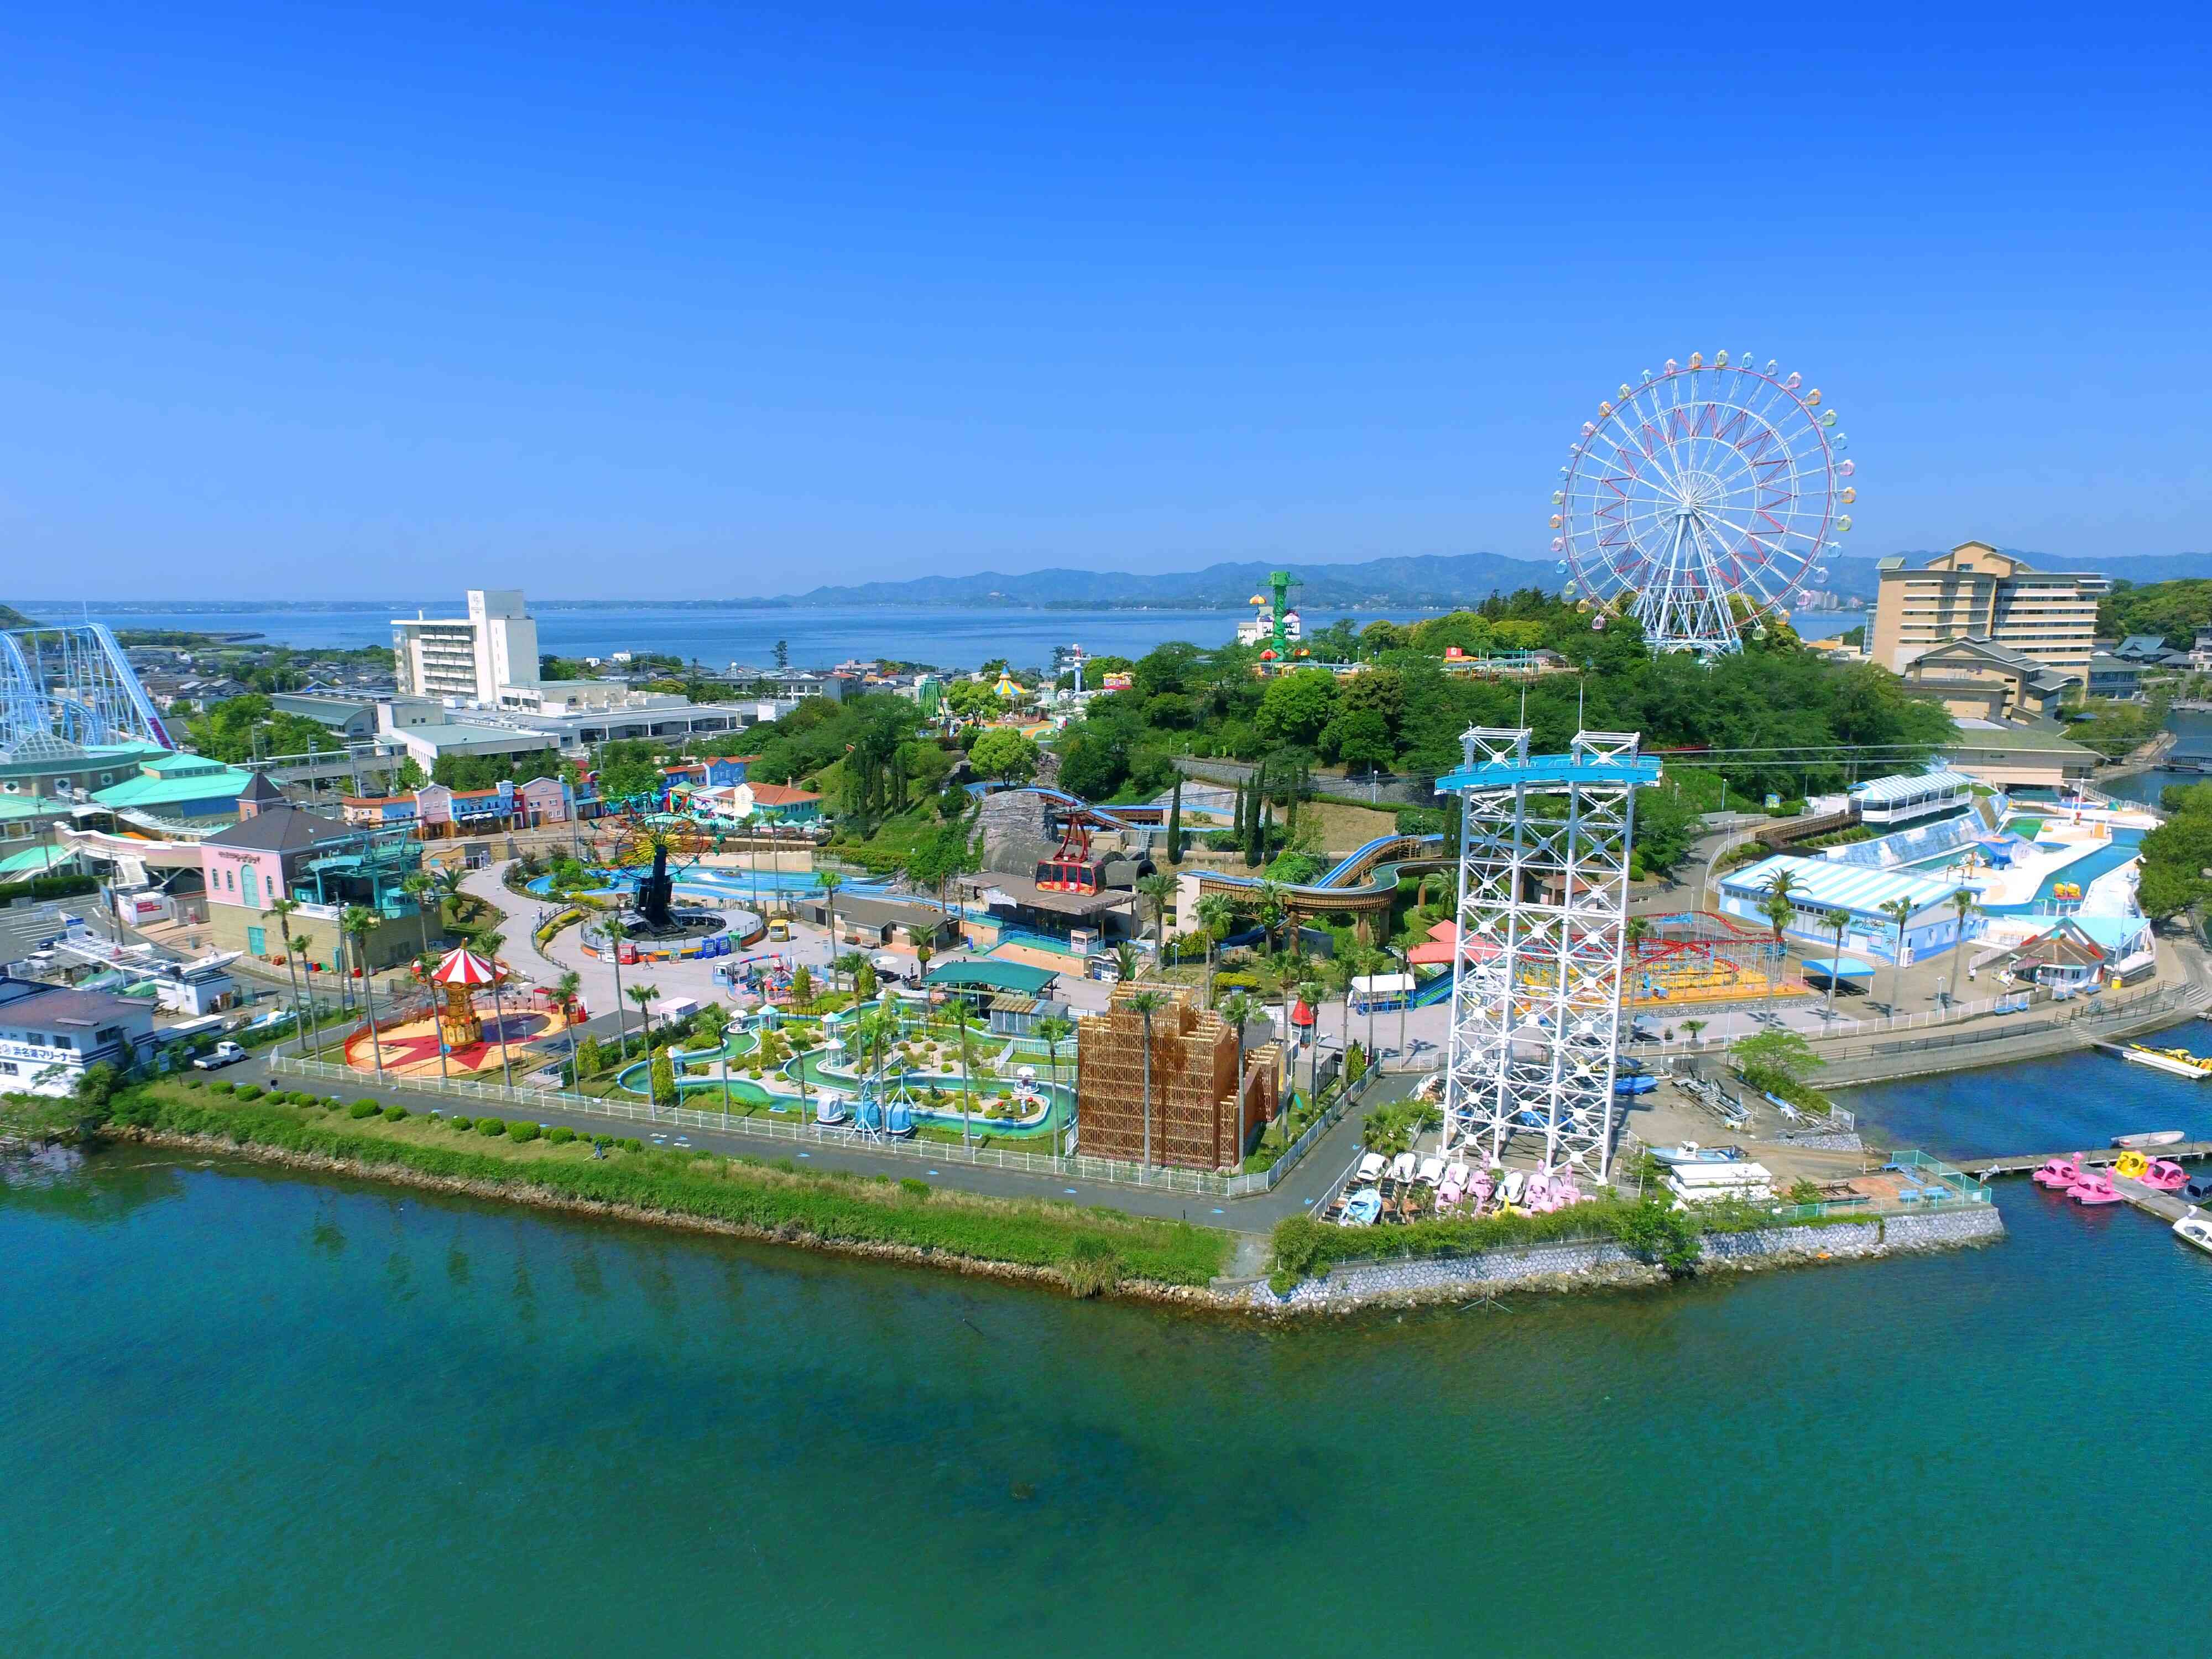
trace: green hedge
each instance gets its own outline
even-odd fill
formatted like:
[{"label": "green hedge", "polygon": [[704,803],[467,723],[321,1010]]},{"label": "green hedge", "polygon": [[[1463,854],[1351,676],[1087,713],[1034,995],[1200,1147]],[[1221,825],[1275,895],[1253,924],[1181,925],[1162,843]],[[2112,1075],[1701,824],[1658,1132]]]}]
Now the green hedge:
[{"label": "green hedge", "polygon": [[1072,1287],[1091,1291],[1127,1278],[1202,1285],[1223,1270],[1230,1249],[1228,1235],[1214,1230],[1045,1201],[977,1199],[936,1193],[921,1199],[890,1180],[828,1174],[781,1176],[757,1164],[708,1153],[644,1149],[635,1137],[617,1142],[629,1155],[598,1159],[549,1158],[525,1163],[451,1148],[353,1133],[327,1119],[309,1121],[289,1107],[217,1105],[151,1085],[119,1092],[111,1115],[116,1122],[169,1133],[224,1137],[234,1144],[320,1155],[474,1182],[544,1188],[577,1200],[604,1202],[841,1242],[898,1244],[982,1261],[1048,1268],[1064,1273]]},{"label": "green hedge", "polygon": [[51,899],[92,894],[99,891],[99,882],[92,877],[82,875],[40,876],[23,882],[0,883],[0,908],[4,908],[19,899]]}]

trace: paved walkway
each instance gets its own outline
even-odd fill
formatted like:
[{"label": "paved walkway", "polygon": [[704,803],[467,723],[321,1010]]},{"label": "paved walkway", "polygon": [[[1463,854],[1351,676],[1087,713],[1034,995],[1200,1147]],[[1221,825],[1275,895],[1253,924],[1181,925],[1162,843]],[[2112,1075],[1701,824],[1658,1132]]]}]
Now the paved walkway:
[{"label": "paved walkway", "polygon": [[964,1191],[1006,1198],[1033,1198],[1106,1206],[1128,1213],[1183,1220],[1252,1233],[1266,1232],[1280,1217],[1310,1207],[1328,1191],[1354,1155],[1364,1116],[1376,1106],[1403,1096],[1413,1078],[1384,1078],[1316,1145],[1282,1183],[1268,1194],[1234,1200],[1014,1170],[964,1162],[959,1146],[930,1146],[928,1157],[872,1152],[863,1145],[832,1138],[799,1142],[745,1133],[665,1125],[532,1102],[527,1109],[439,1094],[396,1081],[380,1083],[371,1073],[339,1083],[276,1073],[264,1054],[225,1071],[228,1079],[273,1089],[307,1088],[315,1092],[404,1104],[413,1112],[526,1117],[545,1127],[564,1125],[583,1134],[606,1134],[769,1161],[788,1158],[802,1168],[923,1179]]}]

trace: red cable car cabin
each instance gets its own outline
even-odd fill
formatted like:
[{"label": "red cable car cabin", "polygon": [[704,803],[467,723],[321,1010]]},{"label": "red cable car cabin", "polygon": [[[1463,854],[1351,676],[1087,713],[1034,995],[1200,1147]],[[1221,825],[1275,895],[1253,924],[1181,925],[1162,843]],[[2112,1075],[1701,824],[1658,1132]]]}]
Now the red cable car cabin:
[{"label": "red cable car cabin", "polygon": [[1105,860],[1092,857],[1088,823],[1079,814],[1071,814],[1066,822],[1060,847],[1052,857],[1039,861],[1036,872],[1036,884],[1039,890],[1096,895],[1106,890]]}]

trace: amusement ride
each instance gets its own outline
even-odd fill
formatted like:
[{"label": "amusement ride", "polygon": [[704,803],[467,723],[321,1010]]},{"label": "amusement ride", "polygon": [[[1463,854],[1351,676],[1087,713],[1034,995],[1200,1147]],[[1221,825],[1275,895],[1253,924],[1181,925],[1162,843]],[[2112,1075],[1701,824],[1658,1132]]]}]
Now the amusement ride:
[{"label": "amusement ride", "polygon": [[1826,575],[1822,564],[1851,526],[1855,464],[1842,455],[1848,443],[1821,392],[1771,361],[1762,368],[1721,350],[1709,362],[1700,352],[1619,388],[1581,428],[1552,499],[1552,549],[1568,580],[1562,591],[1590,604],[1601,629],[1608,617],[1633,615],[1651,649],[1720,655],[1741,650],[1743,635],[1783,621],[1804,591]]}]

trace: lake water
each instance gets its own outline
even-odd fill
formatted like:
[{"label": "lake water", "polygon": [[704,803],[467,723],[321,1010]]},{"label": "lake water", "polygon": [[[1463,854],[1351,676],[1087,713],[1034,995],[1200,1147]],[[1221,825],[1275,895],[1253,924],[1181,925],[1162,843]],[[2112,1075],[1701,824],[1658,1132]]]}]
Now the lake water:
[{"label": "lake water", "polygon": [[[1048,665],[1054,647],[1079,642],[1089,653],[1137,656],[1169,640],[1182,640],[1209,647],[1232,639],[1244,612],[1220,611],[1046,611],[1015,608],[688,606],[650,604],[610,607],[532,599],[542,651],[556,655],[603,657],[618,649],[674,654],[720,671],[732,663],[770,666],[778,641],[787,641],[793,665],[821,667],[850,659],[889,658],[964,668],[1004,655],[1017,667]],[[178,602],[124,606],[100,600],[21,606],[41,621],[73,622],[87,615],[120,628],[253,633],[270,641],[301,647],[388,646],[391,618],[424,611],[434,617],[459,614],[451,599],[246,607]],[[1437,612],[1389,609],[1352,613],[1313,608],[1301,612],[1307,631],[1318,632],[1347,613],[1359,627],[1377,620],[1413,621]],[[1829,638],[1864,620],[1858,613],[1808,613],[1797,624],[1805,638]]]},{"label": "lake water", "polygon": [[[797,608],[654,605],[581,606],[532,599],[541,650],[550,654],[604,657],[617,650],[675,654],[719,672],[732,663],[770,667],[778,641],[787,641],[793,665],[823,668],[849,659],[885,658],[963,668],[1004,656],[1018,667],[1048,665],[1054,646],[1079,643],[1091,654],[1140,655],[1167,640],[1185,640],[1208,647],[1231,640],[1244,612],[1222,611],[1049,611],[1012,608],[896,607]],[[21,606],[41,621],[75,622],[87,614],[115,627],[253,633],[270,641],[302,647],[389,646],[392,618],[424,611],[434,617],[461,614],[454,600],[258,607],[177,605],[120,606],[101,601]],[[1358,625],[1385,619],[1407,622],[1434,612],[1377,610],[1352,617]],[[1343,612],[1316,609],[1300,613],[1309,633],[1327,628]]]},{"label": "lake water", "polygon": [[[1343,1649],[1852,1655],[1905,1647],[1976,1656],[2104,1647],[2121,1619],[2155,1646],[2182,1637],[2203,1536],[2195,1454],[2212,1425],[2201,1358],[2212,1338],[2212,1264],[2131,1210],[2083,1211],[2014,1181],[2000,1200],[2013,1237],[1995,1249],[1610,1294],[1274,1328],[1065,1299],[933,1275],[149,1154],[107,1155],[82,1176],[1,1193],[0,1555],[13,1569],[0,1626],[6,1655],[702,1652],[1282,1656]],[[1857,1092],[1860,1112],[1941,1152],[2063,1149],[2144,1126],[2212,1133],[2203,1087],[2088,1056]]]}]

